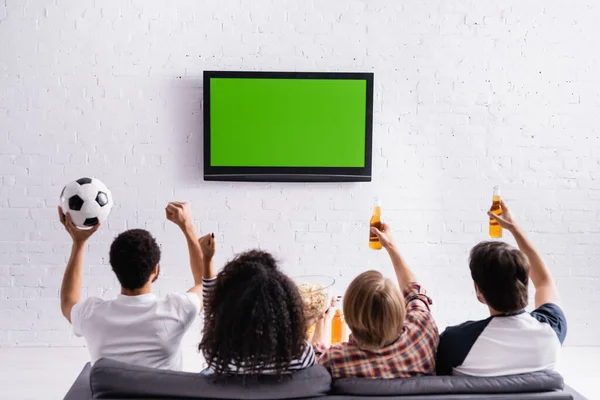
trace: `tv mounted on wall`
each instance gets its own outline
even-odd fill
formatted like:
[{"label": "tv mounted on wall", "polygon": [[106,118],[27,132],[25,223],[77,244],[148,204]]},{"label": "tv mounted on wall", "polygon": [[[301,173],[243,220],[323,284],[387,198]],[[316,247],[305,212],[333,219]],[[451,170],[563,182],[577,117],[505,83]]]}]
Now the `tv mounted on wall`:
[{"label": "tv mounted on wall", "polygon": [[373,73],[234,72],[216,71],[204,71],[204,179],[212,181],[310,182],[354,182],[371,180],[373,93]]}]

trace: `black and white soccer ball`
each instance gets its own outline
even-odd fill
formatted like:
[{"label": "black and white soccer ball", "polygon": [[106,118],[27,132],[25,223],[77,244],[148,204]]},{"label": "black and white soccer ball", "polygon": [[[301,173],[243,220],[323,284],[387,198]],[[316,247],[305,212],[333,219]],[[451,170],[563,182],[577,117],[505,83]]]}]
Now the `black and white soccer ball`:
[{"label": "black and white soccer ball", "polygon": [[79,227],[92,227],[96,225],[100,222],[106,221],[113,205],[113,198],[109,189],[99,179],[93,178],[81,178],[70,183],[63,188],[60,197],[60,206],[64,214],[69,213],[74,224]]}]

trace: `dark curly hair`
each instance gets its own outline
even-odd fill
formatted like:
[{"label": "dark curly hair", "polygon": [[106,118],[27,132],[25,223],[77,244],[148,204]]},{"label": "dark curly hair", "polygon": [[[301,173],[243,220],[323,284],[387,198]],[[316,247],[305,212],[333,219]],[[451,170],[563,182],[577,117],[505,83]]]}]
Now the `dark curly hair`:
[{"label": "dark curly hair", "polygon": [[202,340],[199,345],[199,349],[204,355],[209,365],[217,376],[227,375],[230,365],[243,368],[244,376],[258,376],[266,366],[275,371],[275,375],[280,376],[287,371],[292,360],[300,358],[304,350],[306,329],[302,301],[297,287],[292,280],[278,269],[277,263],[271,254],[258,250],[251,250],[237,256],[227,264],[218,275],[205,311],[205,320]]},{"label": "dark curly hair", "polygon": [[139,289],[147,283],[154,269],[160,260],[161,251],[155,239],[148,231],[141,229],[133,229],[120,233],[114,240],[110,248],[110,264],[120,283],[123,288],[131,290]]},{"label": "dark curly hair", "polygon": [[471,276],[488,305],[497,311],[505,313],[517,312],[525,308],[528,302],[528,288],[530,264],[526,256],[518,249],[503,242],[491,241],[486,241],[478,244],[471,250],[470,263]]}]

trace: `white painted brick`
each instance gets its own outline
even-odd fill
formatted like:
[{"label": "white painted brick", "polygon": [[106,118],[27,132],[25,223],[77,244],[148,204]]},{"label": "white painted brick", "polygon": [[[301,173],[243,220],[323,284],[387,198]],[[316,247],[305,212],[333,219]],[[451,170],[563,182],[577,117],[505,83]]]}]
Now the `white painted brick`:
[{"label": "white painted brick", "polygon": [[290,220],[290,226],[292,231],[295,232],[303,232],[308,231],[308,229],[309,223],[307,222],[294,220]]},{"label": "white painted brick", "polygon": [[21,288],[36,287],[42,284],[42,279],[41,277],[33,276],[15,276],[12,281],[14,285]]},{"label": "white painted brick", "polygon": [[59,299],[60,289],[58,288],[52,287],[48,287],[40,286],[41,289],[40,298],[46,299],[45,298]]},{"label": "white painted brick", "polygon": [[24,299],[19,299],[11,298],[9,295],[9,299],[3,300],[0,304],[0,310],[9,310],[13,311],[20,310],[26,310],[27,306],[26,305],[26,300]]},{"label": "white painted brick", "polygon": [[24,330],[32,330],[34,322],[39,319],[38,315],[38,311],[34,310],[12,310],[11,313],[11,326],[13,329]]},{"label": "white painted brick", "polygon": [[[0,254],[4,255],[6,254],[10,254],[18,252],[17,243],[18,242],[4,242],[0,241]],[[0,274],[1,276],[5,269],[7,270],[8,268],[1,265],[0,266]]]},{"label": "white painted brick", "polygon": [[43,242],[31,242],[19,243],[18,248],[20,252],[25,253],[47,253],[52,252],[55,246],[52,242],[45,241],[47,242]]},{"label": "white painted brick", "polygon": [[68,255],[61,254],[49,253],[44,254],[30,253],[28,257],[30,265],[35,266],[61,265],[66,265]]},{"label": "white painted brick", "polygon": [[26,255],[22,254],[8,254],[3,257],[3,259],[6,265],[18,265],[19,267],[23,267],[28,264],[29,259]]},{"label": "white painted brick", "polygon": [[[370,252],[365,245],[372,196],[378,193],[384,202],[384,219],[394,225],[398,243],[435,299],[438,325],[478,317],[481,309],[474,298],[466,261],[471,245],[487,238],[486,215],[492,185],[499,184],[523,225],[543,253],[556,276],[570,321],[569,344],[599,344],[600,324],[591,325],[578,309],[582,303],[597,313],[600,287],[594,267],[599,261],[600,140],[595,131],[600,79],[594,71],[595,53],[582,44],[599,32],[586,7],[570,7],[568,17],[578,25],[558,24],[548,16],[566,14],[559,2],[548,2],[543,17],[527,2],[477,4],[450,0],[448,10],[416,2],[384,0],[373,6],[364,2],[238,2],[202,3],[184,0],[169,9],[164,1],[95,6],[92,0],[82,0],[60,12],[43,4],[10,1],[0,6],[2,34],[21,38],[4,45],[0,68],[0,310],[28,310],[24,301],[39,312],[39,319],[24,313],[26,332],[12,325],[0,327],[0,345],[83,345],[72,338],[56,302],[71,243],[54,215],[58,193],[64,184],[83,175],[99,176],[112,188],[116,204],[108,224],[91,240],[84,267],[84,294],[111,296],[119,292],[107,262],[108,247],[114,235],[133,226],[150,229],[163,245],[166,280],[159,280],[161,294],[189,279],[187,253],[181,233],[164,221],[164,206],[168,200],[191,200],[198,230],[218,233],[220,262],[252,245],[278,251],[290,274],[317,272],[336,276],[342,286],[366,268],[390,269],[384,252]],[[202,182],[202,89],[201,74],[204,69],[257,70],[375,71],[373,182],[366,184],[271,184]],[[98,44],[70,52],[63,51],[91,41]],[[131,38],[113,46],[114,39],[97,42],[96,38]],[[547,52],[523,58],[535,48],[545,48]],[[37,24],[38,29],[24,31],[26,24]]]},{"label": "white painted brick", "polygon": [[341,233],[343,230],[343,224],[341,223],[327,223],[325,228],[326,232],[330,233],[337,234]]},{"label": "white painted brick", "polygon": [[331,234],[322,232],[308,232],[304,233],[296,233],[296,241],[299,243],[319,243],[328,242],[331,238]]},{"label": "white painted brick", "polygon": [[308,229],[309,232],[324,232],[328,231],[327,228],[327,224],[319,222],[320,223],[310,223]]},{"label": "white painted brick", "polygon": [[3,321],[3,329],[9,328],[10,327],[4,324],[6,324],[10,321],[12,320],[12,311],[10,310],[1,310],[0,308],[0,321]]},{"label": "white painted brick", "polygon": [[38,344],[35,335],[35,331],[31,330],[15,330],[10,330],[10,340],[14,345],[21,346],[36,345]]},{"label": "white painted brick", "polygon": [[8,287],[12,285],[12,278],[10,277],[11,276],[7,274],[3,276],[0,276],[0,287]]},{"label": "white painted brick", "polygon": [[12,286],[4,288],[5,298],[8,299],[15,299],[22,298],[22,296],[23,288],[16,287]]},{"label": "white painted brick", "polygon": [[40,298],[41,294],[41,287],[23,287],[22,297],[28,299],[35,299]]},{"label": "white painted brick", "polygon": [[[0,330],[0,346],[4,347],[7,346],[11,345],[10,336],[10,335],[9,331],[5,330]],[[1,10],[0,12],[1,14]]]}]

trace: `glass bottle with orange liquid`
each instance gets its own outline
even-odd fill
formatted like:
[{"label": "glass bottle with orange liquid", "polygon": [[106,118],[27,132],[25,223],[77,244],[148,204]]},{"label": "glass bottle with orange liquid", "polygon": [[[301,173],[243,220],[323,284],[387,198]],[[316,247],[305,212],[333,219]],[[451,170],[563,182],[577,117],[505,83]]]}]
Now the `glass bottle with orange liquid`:
[{"label": "glass bottle with orange liquid", "polygon": [[341,343],[343,338],[344,324],[343,315],[341,310],[342,304],[342,297],[337,295],[336,308],[335,313],[331,323],[331,344]]},{"label": "glass bottle with orange liquid", "polygon": [[[380,204],[378,198],[376,198],[375,201],[373,214],[370,220],[370,227],[374,227],[381,230],[383,224],[381,220],[381,209]],[[378,250],[382,249],[382,246],[377,236],[369,230],[370,235],[369,236],[369,248],[373,249]]]},{"label": "glass bottle with orange liquid", "polygon": [[[502,210],[500,202],[500,187],[495,185],[493,193],[493,203],[490,209],[491,212],[497,215],[502,215]],[[496,220],[490,217],[489,224],[489,236],[492,238],[502,238],[502,228]]]}]

